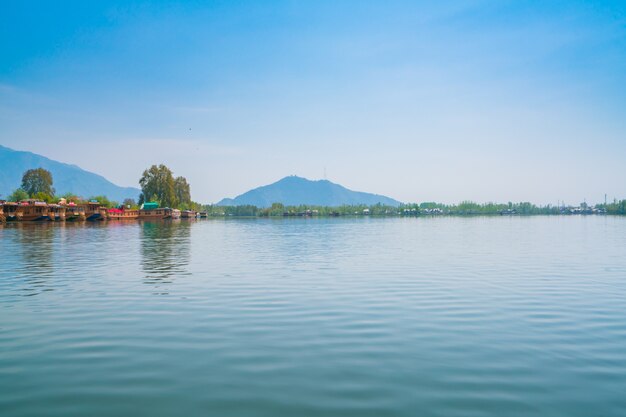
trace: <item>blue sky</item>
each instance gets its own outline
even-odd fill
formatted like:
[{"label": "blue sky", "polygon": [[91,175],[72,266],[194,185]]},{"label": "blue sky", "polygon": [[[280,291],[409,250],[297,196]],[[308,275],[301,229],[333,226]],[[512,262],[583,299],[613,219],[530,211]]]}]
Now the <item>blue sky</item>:
[{"label": "blue sky", "polygon": [[437,2],[298,1],[134,2],[95,1],[33,2],[5,2],[0,18],[0,145],[32,151],[100,173],[120,185],[135,185],[144,167],[162,162],[190,180],[194,199],[210,203],[293,174],[315,179],[324,177],[354,189],[386,194],[403,201],[532,201],[543,203],[594,201],[626,197],[624,174],[626,158],[626,1],[471,1]]}]

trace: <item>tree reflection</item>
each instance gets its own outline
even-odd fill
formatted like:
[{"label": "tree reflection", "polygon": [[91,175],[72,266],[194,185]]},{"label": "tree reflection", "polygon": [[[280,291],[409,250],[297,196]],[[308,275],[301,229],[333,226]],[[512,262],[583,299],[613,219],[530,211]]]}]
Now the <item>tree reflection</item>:
[{"label": "tree reflection", "polygon": [[31,296],[36,295],[44,291],[52,291],[53,289],[49,282],[55,272],[54,252],[56,244],[55,236],[57,235],[54,223],[46,223],[33,224],[27,223],[18,223],[12,226],[18,229],[22,229],[18,235],[19,244],[18,247],[21,253],[22,262],[18,263],[19,267],[16,272],[18,276],[23,278],[24,285],[22,289],[24,296]]},{"label": "tree reflection", "polygon": [[178,221],[161,221],[149,222],[141,222],[141,243],[142,267],[146,275],[143,283],[158,286],[171,283],[175,277],[189,274],[187,270],[190,260],[190,239],[191,223]]}]

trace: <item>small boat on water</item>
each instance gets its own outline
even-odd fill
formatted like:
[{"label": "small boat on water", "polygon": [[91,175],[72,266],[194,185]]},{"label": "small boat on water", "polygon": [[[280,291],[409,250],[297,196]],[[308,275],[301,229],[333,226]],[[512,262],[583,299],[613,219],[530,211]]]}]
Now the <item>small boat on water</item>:
[{"label": "small boat on water", "polygon": [[45,202],[37,200],[31,199],[21,201],[18,205],[18,211],[21,211],[22,214],[19,220],[24,221],[50,221],[49,210],[48,206]]},{"label": "small boat on water", "polygon": [[139,210],[134,210],[126,209],[122,207],[122,208],[107,209],[107,220],[134,220],[138,219],[139,215]]},{"label": "small boat on water", "polygon": [[66,207],[59,204],[49,204],[48,206],[49,210],[49,214],[50,220],[57,221],[65,221],[66,213]]},{"label": "small boat on water", "polygon": [[208,217],[208,213],[206,211],[202,211],[198,213],[198,216],[201,218],[206,218]]}]

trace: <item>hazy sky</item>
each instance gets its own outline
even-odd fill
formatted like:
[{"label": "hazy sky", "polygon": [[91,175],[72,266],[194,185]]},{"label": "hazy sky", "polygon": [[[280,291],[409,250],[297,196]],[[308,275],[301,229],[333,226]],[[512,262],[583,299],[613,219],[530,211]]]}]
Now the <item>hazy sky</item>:
[{"label": "hazy sky", "polygon": [[403,201],[532,201],[540,203],[595,201],[626,195],[626,1],[376,1],[307,1],[126,2],[122,1],[4,2],[0,16],[0,144],[19,150],[28,150],[102,174],[117,184],[135,186],[144,167],[163,162],[191,182],[193,199],[209,203],[294,174],[314,179],[327,178],[353,189],[385,194]]}]

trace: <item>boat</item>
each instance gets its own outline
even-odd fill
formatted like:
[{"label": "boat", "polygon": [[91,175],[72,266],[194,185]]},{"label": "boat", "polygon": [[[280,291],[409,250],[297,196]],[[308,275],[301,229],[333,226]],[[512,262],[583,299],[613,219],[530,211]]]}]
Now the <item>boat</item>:
[{"label": "boat", "polygon": [[12,222],[21,220],[22,212],[19,208],[19,204],[15,202],[5,202],[3,205],[4,218],[6,222]]},{"label": "boat", "polygon": [[84,207],[85,219],[88,221],[101,221],[106,219],[106,208],[101,206],[99,202],[93,200],[81,205]]},{"label": "boat", "polygon": [[208,217],[208,213],[206,211],[202,211],[198,213],[198,216],[201,218],[206,218]]},{"label": "boat", "polygon": [[65,221],[83,221],[86,219],[84,207],[77,205],[71,201],[69,204],[65,205],[66,212],[65,213]]},{"label": "boat", "polygon": [[49,214],[50,220],[57,221],[65,221],[66,213],[66,207],[59,204],[48,204]]},{"label": "boat", "polygon": [[21,201],[18,205],[18,211],[21,211],[22,215],[20,219],[22,221],[50,221],[48,205],[44,202],[39,200],[30,199]]},{"label": "boat", "polygon": [[139,215],[139,210],[133,210],[123,208],[115,208],[107,210],[107,220],[134,220],[138,219]]},{"label": "boat", "polygon": [[181,215],[180,217],[184,219],[189,219],[196,218],[196,212],[192,210],[183,210],[182,212],[181,210]]},{"label": "boat", "polygon": [[171,214],[171,219],[180,219],[181,217],[181,211],[177,209],[172,209]]},{"label": "boat", "polygon": [[5,218],[3,209],[4,201],[0,201],[0,223],[4,223],[6,220]]},{"label": "boat", "polygon": [[[139,211],[138,219],[143,220],[152,220],[171,219],[173,214],[174,209],[168,208],[160,208],[157,202],[147,202],[142,205]],[[181,212],[177,210],[179,214]]]}]

